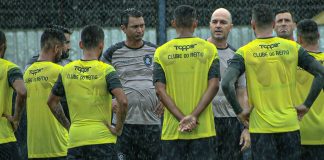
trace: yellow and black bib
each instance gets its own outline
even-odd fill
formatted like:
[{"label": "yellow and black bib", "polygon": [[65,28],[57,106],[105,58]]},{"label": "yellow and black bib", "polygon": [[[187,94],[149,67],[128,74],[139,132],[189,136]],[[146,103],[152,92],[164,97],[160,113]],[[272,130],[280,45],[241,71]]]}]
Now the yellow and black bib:
[{"label": "yellow and black bib", "polygon": [[[324,103],[324,92],[323,89],[317,98],[314,102],[308,113],[305,115],[300,123],[301,140],[301,144],[306,145],[323,145],[324,143],[324,109],[323,111]],[[313,80],[314,76],[309,73],[306,71],[298,67],[297,70],[297,89],[295,98],[296,102],[296,106],[302,104],[305,100],[310,90]],[[324,65],[324,53],[313,53],[309,52],[310,56],[311,55],[317,60]]]},{"label": "yellow and black bib", "polygon": [[110,132],[104,123],[111,123],[112,110],[111,105],[112,101],[112,97],[107,88],[106,75],[116,70],[112,66],[96,60],[88,61],[77,60],[70,63],[65,66],[61,74],[69,109],[71,121],[71,125],[69,135],[70,142],[69,147],[70,148],[87,145],[110,143],[116,143],[116,136]]},{"label": "yellow and black bib", "polygon": [[12,115],[12,104],[13,88],[9,86],[8,77],[8,72],[9,70],[14,68],[18,68],[19,67],[15,64],[11,62],[4,59],[0,58],[0,66],[1,70],[0,75],[0,144],[12,142],[15,142],[16,140],[12,127],[10,123],[6,118],[1,116],[2,114]]},{"label": "yellow and black bib", "polygon": [[[165,74],[166,80],[166,90],[169,96],[172,98],[179,109],[184,115],[190,114],[194,109],[207,88],[208,84],[208,72],[214,60],[218,58],[217,50],[214,45],[200,38],[182,38],[180,39],[173,39],[157,49],[154,58],[155,63],[160,64]],[[215,136],[214,118],[211,103],[201,114],[199,118],[200,125],[190,133],[183,133],[178,131],[179,121],[167,110],[165,110],[162,132],[162,140],[187,139],[194,139]]]},{"label": "yellow and black bib", "polygon": [[26,85],[28,95],[27,98],[27,138],[28,154],[28,158],[37,158],[58,157],[67,156],[68,131],[59,123],[52,113],[50,109],[47,104],[48,98],[62,68],[60,65],[50,62],[43,61],[45,62],[36,62],[31,65],[25,72],[24,77],[24,81]]},{"label": "yellow and black bib", "polygon": [[250,133],[273,133],[293,131],[298,130],[299,128],[296,111],[294,107],[293,98],[295,90],[296,80],[296,71],[298,60],[298,51],[300,47],[296,42],[276,37],[271,38],[259,39],[254,40],[241,48],[237,52],[237,54],[241,55],[244,59],[246,71],[246,76],[249,102],[253,109],[250,116]]}]

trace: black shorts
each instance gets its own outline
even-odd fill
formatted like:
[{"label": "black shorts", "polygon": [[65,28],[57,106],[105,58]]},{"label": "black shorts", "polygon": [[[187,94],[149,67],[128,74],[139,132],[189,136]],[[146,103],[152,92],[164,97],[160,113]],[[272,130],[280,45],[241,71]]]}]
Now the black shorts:
[{"label": "black shorts", "polygon": [[119,160],[155,160],[159,159],[160,151],[161,139],[160,141],[161,130],[160,125],[143,125],[129,124],[125,124],[123,128],[123,130],[122,135],[117,138],[117,148],[118,156]]},{"label": "black shorts", "polygon": [[324,160],[324,145],[302,145],[301,153],[302,157],[301,159],[304,160]]},{"label": "black shorts", "polygon": [[216,136],[215,148],[216,156],[217,160],[242,160],[243,156],[242,152],[240,151],[242,146],[239,145],[241,133],[243,129],[243,127],[240,123],[236,117],[225,117],[217,118],[215,117],[214,119],[216,130],[217,135]]},{"label": "black shorts", "polygon": [[298,129],[297,131],[278,133],[250,133],[251,137],[251,139],[252,155],[254,160],[299,160],[300,158],[300,148],[301,144],[300,137],[300,133]]},{"label": "black shorts", "polygon": [[68,149],[68,154],[67,159],[70,160],[78,160],[82,159],[87,160],[89,159],[94,160],[117,160],[117,153],[115,149],[115,144],[109,144],[103,144],[89,145],[78,147]]},{"label": "black shorts", "polygon": [[0,160],[19,160],[21,159],[20,155],[18,151],[17,143],[15,142],[10,142],[8,143],[0,144]]},{"label": "black shorts", "polygon": [[209,138],[204,138],[188,140],[162,140],[162,147],[161,160],[208,160],[212,160],[216,159],[214,149],[215,137],[207,137]]}]

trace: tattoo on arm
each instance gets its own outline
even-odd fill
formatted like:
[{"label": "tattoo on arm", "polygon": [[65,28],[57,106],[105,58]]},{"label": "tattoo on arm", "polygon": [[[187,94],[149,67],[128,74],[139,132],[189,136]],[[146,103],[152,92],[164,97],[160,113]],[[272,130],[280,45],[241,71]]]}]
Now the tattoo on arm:
[{"label": "tattoo on arm", "polygon": [[55,106],[57,107],[51,108],[51,111],[55,117],[59,122],[62,126],[68,130],[69,130],[70,126],[70,122],[69,121],[65,115],[62,107],[60,103],[57,104],[59,105]]}]

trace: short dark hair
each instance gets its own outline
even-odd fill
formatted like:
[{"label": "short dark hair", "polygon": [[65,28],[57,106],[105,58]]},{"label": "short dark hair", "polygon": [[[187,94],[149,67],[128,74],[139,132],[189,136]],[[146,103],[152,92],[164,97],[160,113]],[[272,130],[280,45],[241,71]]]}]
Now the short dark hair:
[{"label": "short dark hair", "polygon": [[104,32],[102,28],[100,26],[96,25],[89,25],[85,27],[84,28],[81,33],[81,40],[83,44],[84,48],[88,49],[92,49],[98,46],[99,44],[99,43],[104,41]]},{"label": "short dark hair", "polygon": [[50,28],[60,30],[64,33],[71,34],[73,33],[72,30],[69,29],[63,26],[59,25],[49,24],[51,25],[47,25],[47,28]]},{"label": "short dark hair", "polygon": [[185,27],[183,28],[191,27],[193,23],[197,18],[197,14],[196,9],[191,6],[187,5],[180,5],[174,10],[173,15],[173,19],[175,20],[177,27]]},{"label": "short dark hair", "polygon": [[273,12],[270,6],[265,4],[258,4],[254,6],[252,10],[252,20],[254,20],[257,26],[262,28],[267,27],[273,22],[274,15],[273,17]]},{"label": "short dark hair", "polygon": [[6,37],[3,31],[0,30],[0,47],[4,44],[6,43]]},{"label": "short dark hair", "polygon": [[134,8],[129,8],[125,10],[124,10],[121,15],[121,25],[123,25],[127,26],[129,21],[129,17],[137,17],[135,18],[143,17],[143,13],[140,11]]},{"label": "short dark hair", "polygon": [[277,16],[279,14],[286,13],[290,13],[291,17],[292,17],[292,21],[295,22],[295,20],[293,12],[288,9],[281,9],[275,12],[275,16]]},{"label": "short dark hair", "polygon": [[297,35],[302,37],[301,38],[306,42],[304,43],[311,44],[316,44],[318,42],[319,36],[318,26],[316,22],[310,19],[305,19],[298,22],[297,27]]},{"label": "short dark hair", "polygon": [[46,28],[48,29],[45,29],[41,36],[41,48],[46,50],[51,48],[58,43],[63,45],[66,39],[63,32],[60,30],[50,28]]}]

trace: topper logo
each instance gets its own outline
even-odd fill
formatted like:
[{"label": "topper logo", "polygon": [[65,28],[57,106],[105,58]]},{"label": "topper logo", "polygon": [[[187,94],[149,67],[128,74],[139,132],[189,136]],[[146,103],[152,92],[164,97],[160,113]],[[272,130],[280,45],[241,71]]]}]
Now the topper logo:
[{"label": "topper logo", "polygon": [[176,50],[180,50],[185,51],[183,50],[187,51],[189,49],[193,49],[195,46],[196,45],[198,44],[192,44],[190,45],[184,45],[178,46],[174,46]]},{"label": "topper logo", "polygon": [[266,49],[272,49],[279,46],[280,43],[273,43],[275,44],[263,45],[262,44],[258,46],[262,47],[261,48],[261,49],[265,48]]},{"label": "topper logo", "polygon": [[35,75],[43,70],[43,68],[38,68],[40,69],[30,70],[29,69],[30,74]]},{"label": "topper logo", "polygon": [[91,67],[86,67],[74,66],[76,71],[80,71],[78,72],[83,73],[88,72]]}]

